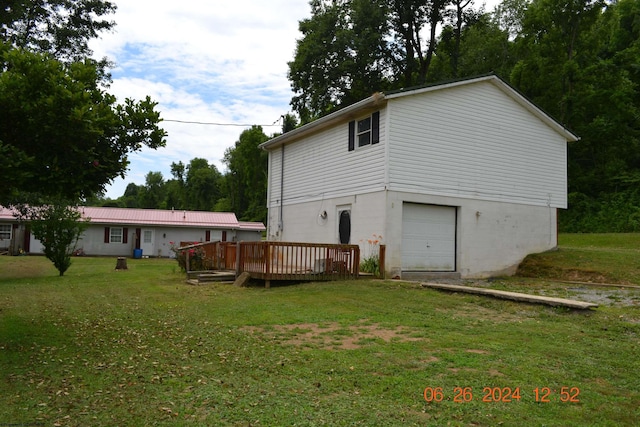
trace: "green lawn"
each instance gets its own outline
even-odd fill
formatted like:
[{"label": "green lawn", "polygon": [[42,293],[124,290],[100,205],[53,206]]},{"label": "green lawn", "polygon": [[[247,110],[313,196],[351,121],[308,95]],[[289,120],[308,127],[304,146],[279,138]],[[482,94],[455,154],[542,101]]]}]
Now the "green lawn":
[{"label": "green lawn", "polygon": [[[365,280],[344,282],[277,285],[268,290],[258,286],[239,288],[228,285],[187,286],[174,260],[128,259],[128,271],[115,271],[115,258],[77,258],[63,278],[43,257],[0,257],[0,425],[119,426],[179,425],[278,426],[344,425],[561,426],[573,425],[608,426],[635,425],[640,417],[639,339],[640,329],[640,289],[601,288],[593,291],[611,296],[598,309],[583,312],[424,289],[416,283]],[[611,282],[610,270],[634,283],[636,262],[618,265],[635,247],[608,239],[592,244],[573,236],[563,236],[560,251],[542,255],[538,273],[569,270],[571,261],[591,253],[593,270]],[[482,286],[566,296],[581,295],[576,286],[542,277],[495,280]]]}]

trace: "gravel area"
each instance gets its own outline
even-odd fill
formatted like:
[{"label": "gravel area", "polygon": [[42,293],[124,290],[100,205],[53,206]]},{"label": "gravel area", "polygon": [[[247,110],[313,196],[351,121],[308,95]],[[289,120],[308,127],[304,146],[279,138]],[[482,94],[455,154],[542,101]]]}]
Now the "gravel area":
[{"label": "gravel area", "polygon": [[521,286],[515,286],[511,289],[508,287],[494,285],[500,280],[493,280],[446,279],[442,280],[432,280],[431,282],[477,287],[495,288],[498,289],[544,296],[563,298],[595,303],[604,306],[634,306],[640,308],[640,287],[628,287],[608,285],[609,286],[600,286],[590,283],[562,283],[551,285],[547,287],[531,287],[530,291]]}]

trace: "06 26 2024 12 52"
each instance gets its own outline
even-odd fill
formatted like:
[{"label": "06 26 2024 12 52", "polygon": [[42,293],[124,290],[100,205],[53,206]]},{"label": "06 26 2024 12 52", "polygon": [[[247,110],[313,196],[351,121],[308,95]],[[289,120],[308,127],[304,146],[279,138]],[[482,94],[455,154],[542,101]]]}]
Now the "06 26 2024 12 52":
[{"label": "06 26 2024 12 52", "polygon": [[524,398],[531,397],[535,402],[546,403],[554,402],[569,403],[575,403],[580,402],[579,398],[580,390],[578,387],[574,387],[564,386],[559,388],[543,387],[537,387],[531,391],[530,397],[521,392],[521,387],[481,387],[482,392],[474,396],[474,387],[453,387],[450,394],[442,387],[433,387],[429,386],[424,389],[423,394],[424,400],[429,403],[434,403],[441,402],[445,400],[451,400],[456,403],[461,403],[470,402],[475,399],[479,399],[483,402],[517,402]]}]

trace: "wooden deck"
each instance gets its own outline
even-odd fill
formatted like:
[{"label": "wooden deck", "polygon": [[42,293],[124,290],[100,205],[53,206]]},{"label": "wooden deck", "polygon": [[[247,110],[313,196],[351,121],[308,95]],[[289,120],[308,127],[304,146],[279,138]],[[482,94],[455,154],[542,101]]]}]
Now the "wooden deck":
[{"label": "wooden deck", "polygon": [[[191,244],[183,242],[180,249],[185,251],[187,258],[186,266],[190,266],[188,250],[201,248],[204,253],[205,264],[210,271],[227,270],[234,270],[237,278],[243,272],[249,273],[253,279],[264,280],[268,289],[272,280],[295,281],[320,281],[357,279],[359,275],[359,268],[360,254],[358,245],[315,244],[292,242],[279,242],[262,241],[258,242],[211,242]],[[191,272],[187,268],[187,276]]]}]

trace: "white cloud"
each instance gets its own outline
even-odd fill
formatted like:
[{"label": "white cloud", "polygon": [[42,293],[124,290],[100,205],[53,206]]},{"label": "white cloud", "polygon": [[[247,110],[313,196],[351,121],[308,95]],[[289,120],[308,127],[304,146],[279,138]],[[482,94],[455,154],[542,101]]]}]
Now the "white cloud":
[{"label": "white cloud", "polygon": [[[163,119],[223,123],[270,124],[290,110],[289,102],[292,96],[287,76],[287,62],[294,59],[296,40],[301,37],[298,28],[299,21],[310,17],[309,0],[235,0],[231,1],[191,0],[176,1],[160,0],[116,0],[119,9],[112,19],[118,24],[113,31],[90,44],[98,59],[106,56],[117,64],[113,70],[113,83],[109,91],[121,101],[125,98],[142,99],[148,95],[159,103],[158,108]],[[108,188],[107,197],[116,198],[123,194],[127,183],[144,184],[144,176],[151,171],[160,171],[166,179],[170,178],[170,163],[181,161],[186,164],[195,157],[205,158],[221,170],[224,151],[233,145],[244,128],[228,126],[211,126],[164,121],[163,126],[169,134],[166,147],[155,151],[147,149],[130,156],[130,170],[124,180],[118,179]],[[279,131],[280,127],[264,127],[265,133],[270,134]],[[491,0],[486,7],[492,9],[497,0]]]},{"label": "white cloud", "polygon": [[[300,36],[297,30],[299,21],[310,15],[308,0],[237,0],[230,2],[187,0],[180,2],[161,0],[137,0],[118,3],[118,11],[112,18],[117,24],[114,31],[93,42],[91,46],[97,58],[107,57],[114,62],[113,82],[109,90],[122,102],[125,98],[142,99],[148,95],[158,104],[163,119],[216,123],[271,124],[290,109],[289,104],[292,95],[287,77],[287,62],[293,59],[296,41]],[[144,176],[151,171],[160,171],[166,179],[170,178],[170,163],[181,161],[186,164],[194,157],[205,158],[222,171],[224,151],[235,143],[244,128],[233,126],[212,126],[164,121],[162,125],[168,133],[167,147],[156,150],[145,149],[130,156],[130,169],[124,181],[119,179],[107,189],[107,197],[117,198],[122,195],[128,183],[144,184]],[[264,127],[267,134],[279,131],[279,127]]]}]

